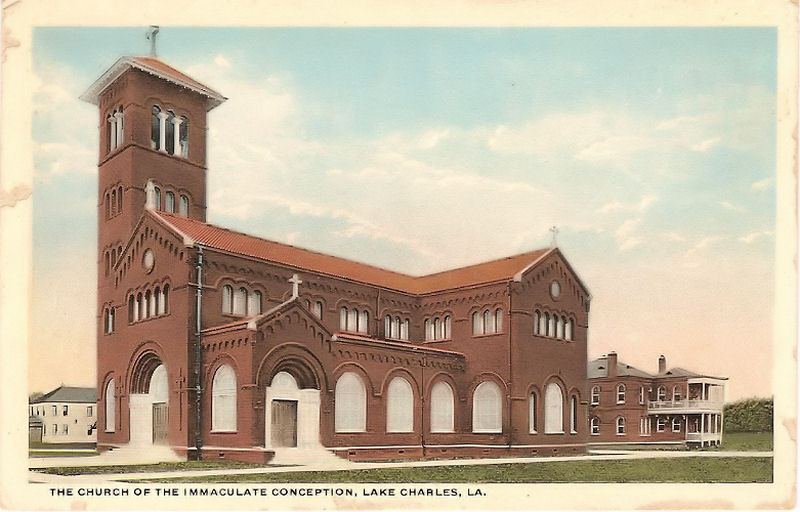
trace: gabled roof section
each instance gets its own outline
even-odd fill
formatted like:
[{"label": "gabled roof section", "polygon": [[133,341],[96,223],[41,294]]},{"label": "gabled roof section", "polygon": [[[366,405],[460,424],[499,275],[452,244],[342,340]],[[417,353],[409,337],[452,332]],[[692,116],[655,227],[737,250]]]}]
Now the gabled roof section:
[{"label": "gabled roof section", "polygon": [[[587,365],[587,376],[589,379],[604,378],[608,377],[608,359],[606,356],[590,361]],[[646,378],[653,378],[654,376],[632,366],[618,360],[617,365],[617,376],[628,376]]]},{"label": "gabled roof section", "polygon": [[31,401],[32,404],[38,403],[51,402],[80,403],[95,403],[97,400],[96,388],[82,387],[71,387],[62,385],[54,390],[49,392],[35,400]]},{"label": "gabled roof section", "polygon": [[192,240],[207,247],[230,253],[286,265],[294,268],[379,286],[411,294],[422,294],[513,279],[515,274],[539,259],[551,249],[540,249],[508,257],[437,273],[417,277],[334,256],[292,246],[237,232],[178,215],[164,212],[152,212],[186,240]]},{"label": "gabled roof section", "polygon": [[153,57],[127,56],[119,59],[81,95],[80,99],[96,105],[101,94],[110,85],[120,76],[129,69],[136,69],[190,90],[206,97],[206,110],[209,111],[219,105],[227,99],[216,91],[161,61]]},{"label": "gabled roof section", "polygon": [[698,378],[706,378],[722,380],[727,380],[727,377],[723,377],[713,376],[705,374],[700,374],[690,370],[679,367],[675,367],[670,369],[663,373],[659,373],[656,377],[661,378],[677,377]]}]

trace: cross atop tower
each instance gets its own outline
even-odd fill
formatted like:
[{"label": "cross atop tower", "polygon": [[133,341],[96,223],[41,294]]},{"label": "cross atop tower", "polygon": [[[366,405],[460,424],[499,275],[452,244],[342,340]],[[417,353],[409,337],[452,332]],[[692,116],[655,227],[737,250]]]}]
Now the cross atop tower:
[{"label": "cross atop tower", "polygon": [[155,25],[151,25],[146,37],[147,39],[151,41],[151,45],[150,56],[155,57],[157,56],[156,51],[156,37],[159,32],[159,26]]},{"label": "cross atop tower", "polygon": [[292,299],[295,299],[299,297],[299,285],[303,282],[299,278],[298,274],[293,274],[292,278],[288,280],[292,285]]},{"label": "cross atop tower", "polygon": [[556,247],[557,245],[557,235],[559,231],[557,227],[556,226],[552,226],[549,230],[550,231],[552,235],[551,242],[551,247]]}]

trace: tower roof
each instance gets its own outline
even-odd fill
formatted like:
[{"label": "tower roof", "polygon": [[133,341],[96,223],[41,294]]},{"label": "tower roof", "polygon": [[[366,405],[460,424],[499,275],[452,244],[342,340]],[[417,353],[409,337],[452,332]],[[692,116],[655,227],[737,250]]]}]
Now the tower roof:
[{"label": "tower roof", "polygon": [[221,94],[161,61],[153,57],[133,56],[126,56],[119,59],[104,73],[81,95],[80,99],[96,105],[99,97],[108,86],[129,69],[134,68],[195,92],[206,97],[206,111],[211,110],[226,100]]},{"label": "tower roof", "polygon": [[482,263],[417,277],[350,260],[248,235],[195,220],[180,215],[163,212],[151,212],[183,237],[187,243],[200,243],[207,247],[235,254],[274,262],[297,268],[384,287],[413,294],[422,294],[513,279],[518,272],[531,267],[545,256],[556,249],[540,249]]}]

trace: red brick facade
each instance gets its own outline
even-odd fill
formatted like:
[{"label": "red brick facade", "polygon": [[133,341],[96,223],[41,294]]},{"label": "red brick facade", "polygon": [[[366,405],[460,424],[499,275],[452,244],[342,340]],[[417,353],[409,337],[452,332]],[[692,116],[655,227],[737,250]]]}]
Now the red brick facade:
[{"label": "red brick facade", "polygon": [[[192,457],[221,458],[267,462],[276,447],[320,445],[344,457],[361,460],[421,457],[481,456],[582,453],[587,441],[586,365],[589,295],[558,249],[540,250],[441,274],[413,277],[232,232],[206,224],[205,113],[225,99],[158,61],[123,59],[92,87],[86,97],[99,105],[101,128],[98,191],[98,444],[102,449],[129,444],[164,443]],[[357,376],[364,388],[364,426],[358,426],[358,412],[338,421],[355,422],[356,428],[337,426],[337,384],[342,375]],[[159,127],[153,106],[188,125],[188,152],[162,150],[164,122]],[[411,414],[410,428],[393,428],[387,410],[397,376],[411,387],[411,406],[398,398],[399,421]],[[235,392],[214,394],[214,377],[223,365],[234,369]],[[445,382],[452,392],[452,403],[434,411],[432,389]],[[123,123],[111,140],[108,116],[121,108]],[[290,375],[297,387],[279,388],[273,381],[277,375]],[[215,417],[215,399],[220,410],[233,411],[234,420]],[[535,319],[546,313],[553,323],[540,330]],[[290,279],[296,274],[302,281],[294,298]],[[343,309],[358,311],[352,328]],[[275,420],[283,413],[294,419],[294,432],[286,431],[292,420]],[[188,211],[179,211],[179,197],[188,197]],[[432,427],[432,414],[449,426]],[[396,319],[403,324],[398,331],[386,330]],[[202,361],[199,382],[194,373],[196,360]],[[166,379],[156,382],[159,367],[166,371]],[[181,137],[180,124],[166,136]],[[476,398],[476,389],[486,381],[485,393]],[[342,398],[360,404],[342,389]],[[174,208],[166,201],[171,191]]]},{"label": "red brick facade", "polygon": [[725,378],[705,376],[679,368],[667,370],[664,355],[659,360],[659,372],[652,375],[619,361],[616,353],[612,353],[590,362],[588,369],[588,398],[589,444],[650,444],[717,445],[721,443]]}]

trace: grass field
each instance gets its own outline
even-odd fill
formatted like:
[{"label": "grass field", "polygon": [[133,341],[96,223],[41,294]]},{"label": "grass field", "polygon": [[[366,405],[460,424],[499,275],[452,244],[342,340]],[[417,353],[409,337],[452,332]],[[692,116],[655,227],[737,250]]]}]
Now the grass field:
[{"label": "grass field", "polygon": [[184,462],[166,462],[147,464],[80,466],[40,468],[31,468],[32,471],[51,474],[66,475],[76,475],[91,474],[155,472],[210,469],[221,469],[263,467],[264,465],[231,461],[186,461]]},{"label": "grass field", "polygon": [[248,482],[303,483],[378,483],[382,482],[401,483],[514,483],[557,482],[772,482],[772,458],[689,457],[676,459],[644,459],[604,461],[544,462],[540,463],[396,468],[338,471],[243,474],[176,478],[128,480],[142,482],[197,482],[220,483]]},{"label": "grass field", "polygon": [[721,450],[734,451],[768,451],[773,449],[773,432],[730,432],[724,431],[723,436]]}]

